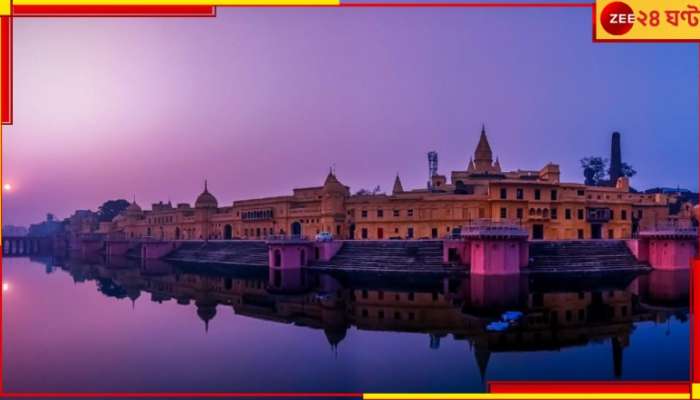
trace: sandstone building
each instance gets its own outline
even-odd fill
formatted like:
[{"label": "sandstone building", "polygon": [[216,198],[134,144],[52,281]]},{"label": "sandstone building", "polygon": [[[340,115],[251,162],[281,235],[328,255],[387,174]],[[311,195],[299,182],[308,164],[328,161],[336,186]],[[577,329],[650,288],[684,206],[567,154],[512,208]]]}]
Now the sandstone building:
[{"label": "sandstone building", "polygon": [[629,238],[637,232],[674,219],[682,223],[690,221],[690,207],[681,208],[682,215],[668,215],[673,196],[663,193],[646,194],[630,191],[629,178],[622,176],[609,186],[592,186],[579,183],[561,182],[559,165],[548,163],[539,170],[504,171],[498,158],[494,158],[486,133],[482,127],[476,150],[464,169],[450,172],[449,177],[432,170],[428,188],[405,190],[397,174],[391,194],[352,194],[333,172],[329,172],[321,186],[295,188],[291,195],[237,201],[221,206],[205,182],[203,191],[192,206],[186,203],[174,205],[162,202],[153,204],[151,210],[144,210],[134,201],[123,214],[99,227],[102,233],[129,238],[150,238],[170,240],[201,240],[262,239],[274,235],[300,235],[311,237],[320,232],[330,232],[338,239],[408,239],[441,238],[466,225],[484,221],[517,223],[528,231],[532,240]]}]

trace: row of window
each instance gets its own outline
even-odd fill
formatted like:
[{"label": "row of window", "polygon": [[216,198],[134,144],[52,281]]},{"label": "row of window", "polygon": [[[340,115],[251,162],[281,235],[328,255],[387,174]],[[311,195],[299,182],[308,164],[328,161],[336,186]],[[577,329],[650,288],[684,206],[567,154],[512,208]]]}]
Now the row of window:
[{"label": "row of window", "polygon": [[[548,217],[554,220],[558,219],[558,208],[544,209],[545,210],[532,208],[529,211],[529,216],[542,216],[546,218]],[[500,219],[508,219],[508,208],[502,207],[500,210]],[[516,208],[516,219],[524,219],[524,212],[523,208]],[[572,219],[572,209],[566,208],[564,217],[567,221]],[[577,209],[577,220],[584,220],[584,209]],[[627,210],[621,210],[620,219],[624,221],[627,220]],[[609,219],[614,219],[614,210],[609,209],[608,211]]]},{"label": "row of window", "polygon": [[[379,218],[383,218],[384,216],[384,210],[382,209],[377,209],[376,212],[376,217]],[[393,209],[391,214],[395,217],[400,217],[401,215],[401,210],[399,209]],[[412,209],[407,209],[405,214],[409,217],[413,217],[414,215],[414,210]],[[368,216],[368,210],[361,210],[361,217],[363,218],[367,218]],[[352,215],[354,210],[351,210],[350,215]]]},{"label": "row of window", "polygon": [[[401,320],[403,319],[402,314],[401,312],[395,310],[394,315],[394,319],[397,320]],[[411,311],[406,313],[407,317],[405,318],[408,320],[415,320],[415,313]],[[377,313],[377,318],[379,319],[383,319],[385,318],[385,314],[384,310],[379,310]],[[362,312],[362,317],[366,318],[369,317],[369,311],[366,309],[362,309],[361,314]]]},{"label": "row of window", "polygon": [[[406,231],[406,239],[410,239],[414,238],[415,231],[413,227],[408,227]],[[377,239],[384,239],[385,235],[384,228],[380,227],[376,230],[377,234]],[[368,228],[361,228],[360,233],[362,239],[368,239],[369,233]],[[436,239],[439,237],[439,232],[438,228],[431,228],[431,238]],[[400,232],[397,226],[394,230],[394,234],[393,238],[400,238]],[[450,233],[450,227],[446,227],[446,233]]]},{"label": "row of window", "polygon": [[151,224],[159,224],[170,223],[174,222],[174,216],[170,215],[172,216],[166,216],[158,217],[148,218],[148,223]]},{"label": "row of window", "polygon": [[[520,188],[516,188],[516,194],[515,198],[518,200],[524,200],[524,189]],[[500,188],[500,199],[508,199],[508,192],[509,194],[508,188],[502,187],[504,188]],[[550,200],[555,202],[558,198],[558,191],[555,189],[550,189]],[[540,189],[534,189],[533,196],[534,200],[541,200],[542,194]],[[583,196],[583,190],[579,190],[578,193],[579,196]]]},{"label": "row of window", "polygon": [[261,210],[245,211],[241,213],[241,219],[245,221],[250,220],[265,220],[273,218],[273,209],[264,209],[266,210]]},{"label": "row of window", "polygon": [[[369,291],[367,289],[363,289],[361,293],[361,299],[368,299],[369,295]],[[415,301],[415,292],[408,292],[406,298],[410,301]],[[382,290],[376,292],[378,300],[382,300],[385,298],[384,293]],[[439,298],[438,292],[432,292],[432,300],[436,302]],[[398,301],[401,299],[401,295],[396,292],[394,296],[396,301]],[[354,299],[354,291],[352,294]]]},{"label": "row of window", "polygon": [[[270,235],[274,235],[274,228],[268,228],[264,227],[262,228],[258,227],[259,228],[246,228],[242,231],[245,237],[264,237]],[[279,229],[279,235],[284,235],[284,229]]]}]

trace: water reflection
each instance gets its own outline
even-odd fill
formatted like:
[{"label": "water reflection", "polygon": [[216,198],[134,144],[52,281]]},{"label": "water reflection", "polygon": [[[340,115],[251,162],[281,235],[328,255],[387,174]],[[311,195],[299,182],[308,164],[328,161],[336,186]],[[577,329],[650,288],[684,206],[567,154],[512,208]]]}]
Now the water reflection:
[{"label": "water reflection", "polygon": [[[336,358],[350,330],[396,333],[425,333],[425,347],[438,351],[446,337],[466,343],[473,356],[483,383],[494,355],[557,351],[607,342],[613,379],[622,377],[624,356],[637,325],[646,321],[664,324],[674,318],[682,322],[687,321],[689,299],[688,272],[655,271],[641,276],[626,274],[586,277],[582,276],[533,278],[526,276],[456,278],[431,274],[416,276],[306,273],[292,270],[269,276],[267,269],[172,264],[160,261],[139,262],[124,258],[65,259],[33,259],[46,265],[46,274],[62,270],[69,273],[74,282],[95,282],[97,290],[104,296],[131,302],[134,308],[137,299],[148,299],[156,303],[174,302],[191,307],[201,321],[203,331],[208,332],[222,319],[231,318],[222,311],[229,307],[236,315],[278,323],[321,330]],[[493,331],[486,328],[506,311],[522,311],[523,317],[503,331]],[[648,348],[648,362],[655,358],[655,349]],[[677,379],[688,378],[681,372]],[[688,369],[684,363],[678,370]],[[496,371],[503,378],[504,372]]]}]

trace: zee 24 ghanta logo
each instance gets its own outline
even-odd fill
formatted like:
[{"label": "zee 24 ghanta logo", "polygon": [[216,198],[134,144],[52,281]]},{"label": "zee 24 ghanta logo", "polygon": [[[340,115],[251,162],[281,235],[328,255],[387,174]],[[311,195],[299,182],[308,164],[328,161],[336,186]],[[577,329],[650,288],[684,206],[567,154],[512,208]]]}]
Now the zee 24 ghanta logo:
[{"label": "zee 24 ghanta logo", "polygon": [[677,9],[639,9],[635,12],[626,2],[616,1],[606,5],[601,12],[600,17],[600,24],[608,34],[617,36],[627,34],[636,24],[644,28],[666,27],[670,28],[679,27],[696,27],[700,21],[700,8],[692,4],[687,4]]}]

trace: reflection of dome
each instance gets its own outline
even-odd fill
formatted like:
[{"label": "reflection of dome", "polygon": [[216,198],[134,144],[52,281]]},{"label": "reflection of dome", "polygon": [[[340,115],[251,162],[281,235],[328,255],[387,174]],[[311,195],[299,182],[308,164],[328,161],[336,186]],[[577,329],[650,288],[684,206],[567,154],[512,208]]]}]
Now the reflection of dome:
[{"label": "reflection of dome", "polygon": [[346,336],[347,329],[344,327],[338,327],[334,328],[328,328],[324,329],[325,337],[326,335],[327,340],[333,349],[336,349],[338,345]]},{"label": "reflection of dome", "polygon": [[218,207],[218,202],[216,198],[212,194],[208,192],[207,182],[205,179],[204,190],[197,198],[195,202],[195,208],[214,208]]},{"label": "reflection of dome", "polygon": [[139,298],[141,293],[141,292],[138,288],[134,287],[130,287],[126,289],[127,296],[132,302],[132,307],[135,307],[135,300]]},{"label": "reflection of dome", "polygon": [[215,317],[216,313],[216,302],[206,302],[204,301],[200,302],[196,302],[197,310],[197,314],[201,320],[205,322],[205,331],[209,332],[208,331],[208,327],[209,321]]}]

